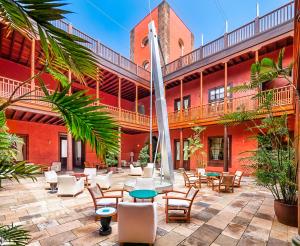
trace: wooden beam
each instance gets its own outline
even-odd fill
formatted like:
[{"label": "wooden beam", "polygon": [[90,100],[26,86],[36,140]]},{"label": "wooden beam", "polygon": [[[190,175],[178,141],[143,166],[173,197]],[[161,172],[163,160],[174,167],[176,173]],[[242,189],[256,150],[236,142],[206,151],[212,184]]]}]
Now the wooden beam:
[{"label": "wooden beam", "polygon": [[137,115],[138,113],[138,86],[136,83],[135,88],[135,111]]},{"label": "wooden beam", "polygon": [[122,154],[121,156],[122,152],[122,148],[121,133],[121,127],[118,127],[119,141],[119,147],[118,162],[118,167],[121,168],[122,160],[121,162],[122,158]]},{"label": "wooden beam", "polygon": [[228,135],[227,126],[225,123],[224,128],[224,166],[223,170],[224,172],[228,172],[229,163],[228,162]]},{"label": "wooden beam", "polygon": [[180,82],[180,117],[182,120],[183,112],[183,79],[181,79]]}]

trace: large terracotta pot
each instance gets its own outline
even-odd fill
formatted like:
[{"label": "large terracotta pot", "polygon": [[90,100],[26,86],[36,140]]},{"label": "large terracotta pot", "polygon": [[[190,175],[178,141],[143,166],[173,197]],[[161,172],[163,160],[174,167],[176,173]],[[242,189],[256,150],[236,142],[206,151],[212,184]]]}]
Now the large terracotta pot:
[{"label": "large terracotta pot", "polygon": [[286,225],[291,226],[297,227],[298,225],[298,209],[297,205],[290,205],[280,202],[282,201],[276,200],[274,202],[274,207],[275,213],[279,222]]}]

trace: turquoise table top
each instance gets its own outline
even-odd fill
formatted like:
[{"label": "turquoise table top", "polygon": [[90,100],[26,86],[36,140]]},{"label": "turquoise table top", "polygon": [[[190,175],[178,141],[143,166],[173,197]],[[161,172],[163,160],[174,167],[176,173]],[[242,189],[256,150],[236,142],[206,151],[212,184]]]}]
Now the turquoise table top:
[{"label": "turquoise table top", "polygon": [[130,191],[129,194],[131,197],[141,199],[148,199],[153,198],[159,194],[154,190],[132,190],[134,191]]},{"label": "turquoise table top", "polygon": [[206,173],[206,176],[211,177],[216,177],[220,176],[220,174],[216,172],[210,172]]}]

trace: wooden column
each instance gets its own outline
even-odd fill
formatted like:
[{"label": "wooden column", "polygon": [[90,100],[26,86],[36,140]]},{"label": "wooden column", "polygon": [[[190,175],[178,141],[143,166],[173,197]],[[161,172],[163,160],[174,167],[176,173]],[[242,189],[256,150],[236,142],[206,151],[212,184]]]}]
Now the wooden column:
[{"label": "wooden column", "polygon": [[[72,134],[69,132],[68,131],[67,138],[67,170],[69,171],[73,170],[73,147]],[[71,79],[72,75],[70,69],[68,72],[68,79],[69,83],[71,83]],[[71,86],[70,89],[69,94],[71,94]]]},{"label": "wooden column", "polygon": [[99,88],[100,80],[99,67],[97,67],[97,71],[96,84],[96,99],[98,99],[97,104],[98,106],[100,104],[99,97],[100,99],[99,92]]},{"label": "wooden column", "polygon": [[137,115],[138,113],[138,85],[136,84],[135,99],[135,109]]},{"label": "wooden column", "polygon": [[257,50],[255,50],[255,62],[258,62],[259,60],[259,51]]},{"label": "wooden column", "polygon": [[122,158],[121,153],[122,155],[122,146],[121,142],[122,144],[121,140],[121,136],[122,138],[121,133],[121,127],[118,128],[119,134],[119,147],[118,162],[118,167],[121,168],[121,164],[122,164],[121,162]]},{"label": "wooden column", "polygon": [[200,118],[204,117],[203,116],[203,71],[200,71]]},{"label": "wooden column", "polygon": [[31,44],[31,68],[30,66],[31,72],[31,90],[34,90],[35,88],[35,79],[33,78],[35,74],[35,40],[33,37]]},{"label": "wooden column", "polygon": [[183,114],[183,79],[180,79],[180,117],[182,120]]},{"label": "wooden column", "polygon": [[180,132],[180,163],[179,165],[181,169],[183,166],[183,130],[181,127]]},{"label": "wooden column", "polygon": [[120,76],[118,79],[118,102],[119,116],[119,121],[121,118],[121,98],[122,94],[121,87],[121,80],[122,80]]},{"label": "wooden column", "polygon": [[[224,172],[228,172],[228,136],[227,127],[228,126],[224,125],[224,168]],[[224,65],[225,65],[224,68],[224,112],[226,115],[228,111],[227,104],[228,104],[227,95],[228,79],[227,62],[225,62]]]}]

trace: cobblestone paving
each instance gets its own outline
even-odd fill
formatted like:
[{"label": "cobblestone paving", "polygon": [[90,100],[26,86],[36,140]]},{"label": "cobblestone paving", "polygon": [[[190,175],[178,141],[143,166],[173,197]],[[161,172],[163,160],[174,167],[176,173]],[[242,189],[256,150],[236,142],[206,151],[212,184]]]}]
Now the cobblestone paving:
[{"label": "cobblestone paving", "polygon": [[[289,227],[279,223],[274,215],[273,198],[268,192],[256,186],[252,178],[245,178],[240,189],[236,188],[234,193],[218,193],[203,185],[195,200],[191,216],[191,223],[165,223],[164,202],[160,195],[155,199],[158,203],[158,224],[157,237],[155,245],[161,246],[186,245],[211,245],[215,246],[248,245],[274,245],[279,246],[290,245],[291,239],[297,232],[297,228]],[[29,245],[34,246],[82,245],[86,246],[93,245],[100,245],[104,246],[117,245],[117,222],[112,223],[113,234],[106,236],[98,236],[99,223],[94,220],[94,209],[92,200],[87,190],[75,197],[59,197],[55,194],[51,194],[45,189],[49,187],[45,182],[43,177],[38,177],[37,183],[29,180],[22,180],[20,184],[13,182],[4,182],[4,187],[0,192],[0,223],[5,224],[18,224],[22,225],[31,232],[32,239]],[[132,178],[126,173],[113,175],[113,188],[121,188],[125,181]],[[185,190],[182,177],[176,173],[175,178],[175,190]],[[125,200],[130,201],[132,200],[126,193]]]}]

